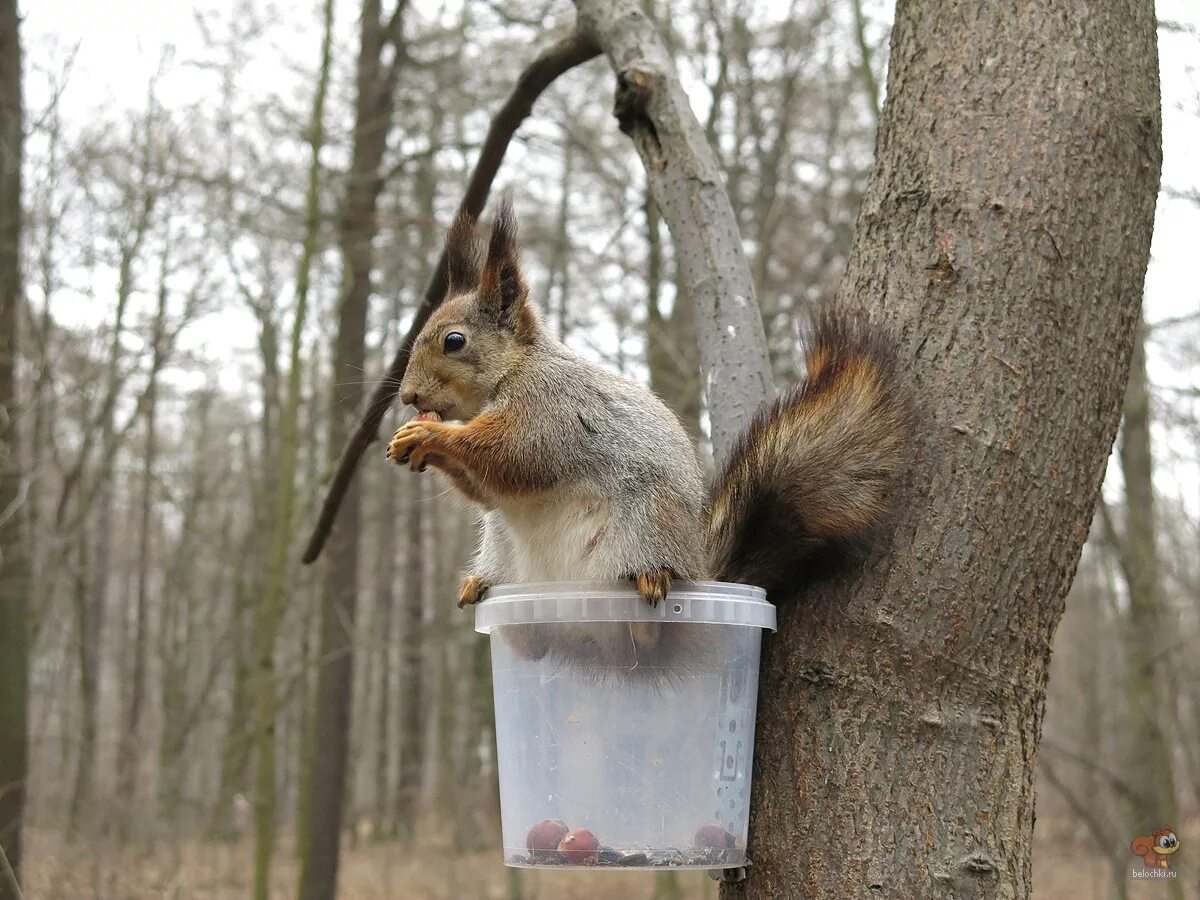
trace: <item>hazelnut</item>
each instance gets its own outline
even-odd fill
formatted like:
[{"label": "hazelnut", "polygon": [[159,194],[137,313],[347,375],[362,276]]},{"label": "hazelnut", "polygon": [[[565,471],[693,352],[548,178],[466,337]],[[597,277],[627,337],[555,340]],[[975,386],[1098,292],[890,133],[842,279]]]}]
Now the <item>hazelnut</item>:
[{"label": "hazelnut", "polygon": [[575,865],[593,865],[597,861],[600,845],[599,840],[591,831],[585,828],[576,828],[567,832],[559,844],[557,849],[560,856],[565,862]]},{"label": "hazelnut", "polygon": [[568,833],[568,826],[560,820],[543,819],[530,828],[527,835],[526,846],[534,860],[540,862],[551,861],[561,842]]},{"label": "hazelnut", "polygon": [[697,830],[694,840],[695,846],[699,848],[724,850],[735,847],[736,838],[727,830],[719,824],[712,824],[703,826]]}]

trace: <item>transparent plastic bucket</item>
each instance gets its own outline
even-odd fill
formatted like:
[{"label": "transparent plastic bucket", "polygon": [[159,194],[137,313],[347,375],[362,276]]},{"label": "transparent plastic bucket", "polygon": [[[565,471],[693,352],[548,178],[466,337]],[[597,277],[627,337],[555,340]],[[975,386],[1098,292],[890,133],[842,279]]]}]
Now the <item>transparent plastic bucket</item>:
[{"label": "transparent plastic bucket", "polygon": [[775,610],[758,587],[713,582],[675,583],[666,601],[652,609],[629,584],[562,582],[495,586],[476,608],[475,630],[490,634],[505,863],[520,867],[729,868],[745,864],[761,629],[775,629]]}]

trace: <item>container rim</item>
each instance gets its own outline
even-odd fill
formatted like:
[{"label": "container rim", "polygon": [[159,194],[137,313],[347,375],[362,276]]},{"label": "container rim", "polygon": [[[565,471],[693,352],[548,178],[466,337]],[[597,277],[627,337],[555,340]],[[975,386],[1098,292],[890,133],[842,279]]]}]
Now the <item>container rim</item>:
[{"label": "container rim", "polygon": [[674,582],[665,602],[652,609],[628,582],[563,581],[497,585],[489,589],[485,599],[475,606],[475,631],[487,634],[504,625],[598,622],[674,622],[700,624],[747,626],[776,630],[776,613],[774,605],[767,601],[765,590],[757,586],[710,581]]}]

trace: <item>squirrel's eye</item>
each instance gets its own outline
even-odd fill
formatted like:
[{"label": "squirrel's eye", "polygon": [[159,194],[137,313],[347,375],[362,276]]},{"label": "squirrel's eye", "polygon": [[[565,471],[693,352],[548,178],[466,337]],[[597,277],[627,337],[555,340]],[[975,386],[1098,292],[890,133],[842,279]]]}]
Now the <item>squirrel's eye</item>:
[{"label": "squirrel's eye", "polygon": [[443,345],[445,353],[451,353],[462,349],[466,344],[466,336],[459,332],[450,332],[445,336]]},{"label": "squirrel's eye", "polygon": [[1169,846],[1169,839],[1166,835],[1159,837],[1158,842],[1160,846],[1165,847]]}]

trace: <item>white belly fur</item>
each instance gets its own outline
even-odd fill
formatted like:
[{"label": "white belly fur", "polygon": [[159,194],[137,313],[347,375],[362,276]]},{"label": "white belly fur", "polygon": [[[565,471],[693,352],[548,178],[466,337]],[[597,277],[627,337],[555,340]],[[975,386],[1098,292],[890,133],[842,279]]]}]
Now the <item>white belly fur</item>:
[{"label": "white belly fur", "polygon": [[516,504],[505,504],[502,513],[511,538],[515,580],[521,582],[565,580],[602,580],[616,578],[625,573],[614,571],[618,564],[605,549],[605,534],[612,515],[611,503],[605,498],[583,491],[567,498],[557,491],[553,503],[543,499],[522,501]]},{"label": "white belly fur", "polygon": [[[555,503],[526,501],[501,507],[512,553],[513,579],[518,582],[586,580],[615,580],[629,576],[628,560],[621,560],[618,537],[610,527],[614,509],[609,499],[581,490],[567,498],[557,494]],[[618,673],[657,672],[653,662],[656,650],[660,656],[671,649],[662,645],[662,627],[656,623],[560,623],[539,625],[541,639],[548,644],[547,653],[562,662],[581,665],[597,677],[613,677]],[[674,634],[676,645],[682,635]]]}]

